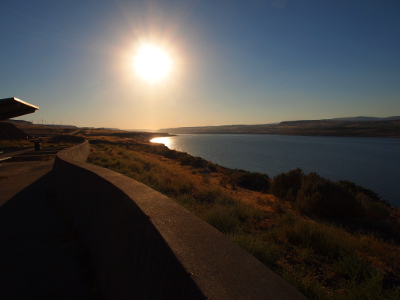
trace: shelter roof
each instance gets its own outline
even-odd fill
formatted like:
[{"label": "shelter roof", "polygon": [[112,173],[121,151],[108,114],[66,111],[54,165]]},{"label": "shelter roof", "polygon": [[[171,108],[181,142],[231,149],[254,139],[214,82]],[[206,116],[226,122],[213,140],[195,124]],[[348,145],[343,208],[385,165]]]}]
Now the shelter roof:
[{"label": "shelter roof", "polygon": [[15,117],[21,116],[27,114],[33,113],[40,108],[36,106],[26,102],[14,97],[10,97],[12,98],[8,98],[0,99],[0,121]]}]

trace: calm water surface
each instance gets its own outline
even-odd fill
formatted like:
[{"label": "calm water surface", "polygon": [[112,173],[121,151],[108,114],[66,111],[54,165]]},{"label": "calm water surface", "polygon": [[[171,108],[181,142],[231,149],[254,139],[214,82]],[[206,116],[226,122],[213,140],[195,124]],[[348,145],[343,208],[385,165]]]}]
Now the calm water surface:
[{"label": "calm water surface", "polygon": [[268,135],[248,135],[186,134],[173,137],[157,138],[151,141],[164,144],[171,149],[187,152],[226,167],[241,169],[268,174],[271,178],[280,173],[289,171],[298,167],[302,169],[304,173],[315,172],[326,178],[333,180],[348,180],[376,192],[384,199],[388,200],[395,206],[400,207],[400,139],[378,138],[330,137],[315,137]]}]

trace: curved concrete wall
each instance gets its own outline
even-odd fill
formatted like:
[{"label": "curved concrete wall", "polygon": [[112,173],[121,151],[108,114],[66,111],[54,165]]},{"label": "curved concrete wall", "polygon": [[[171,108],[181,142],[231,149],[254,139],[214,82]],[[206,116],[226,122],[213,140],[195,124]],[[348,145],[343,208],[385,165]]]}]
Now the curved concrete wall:
[{"label": "curved concrete wall", "polygon": [[55,175],[57,188],[57,202],[62,211],[79,231],[82,238],[90,249],[91,257],[95,266],[100,289],[104,299],[230,299],[306,299],[299,292],[245,251],[240,248],[215,229],[167,197],[136,181],[113,171],[89,164],[84,162],[90,150],[89,142],[60,152],[57,156],[53,171]]}]

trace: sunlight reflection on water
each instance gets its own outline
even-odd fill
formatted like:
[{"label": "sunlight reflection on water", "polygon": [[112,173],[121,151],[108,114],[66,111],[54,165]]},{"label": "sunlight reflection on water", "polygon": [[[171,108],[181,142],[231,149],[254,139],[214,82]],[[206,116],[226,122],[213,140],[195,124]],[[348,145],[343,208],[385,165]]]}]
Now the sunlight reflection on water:
[{"label": "sunlight reflection on water", "polygon": [[172,139],[170,138],[172,137],[157,137],[159,138],[154,138],[150,140],[150,142],[155,143],[159,143],[163,144],[169,148],[170,149],[174,149],[174,144]]}]

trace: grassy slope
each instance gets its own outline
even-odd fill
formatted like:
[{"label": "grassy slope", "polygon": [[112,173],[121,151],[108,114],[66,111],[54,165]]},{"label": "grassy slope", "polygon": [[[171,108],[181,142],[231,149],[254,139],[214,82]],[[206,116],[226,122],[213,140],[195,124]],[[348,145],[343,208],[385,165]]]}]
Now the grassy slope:
[{"label": "grassy slope", "polygon": [[[277,197],[271,194],[248,190],[238,186],[243,172],[226,169],[197,158],[171,151],[162,146],[151,145],[143,140],[151,138],[153,134],[119,132],[103,130],[80,130],[77,134],[92,141],[93,148],[89,158],[91,162],[129,176],[169,196],[224,233],[293,285],[311,299],[400,299],[400,247],[398,242],[392,241],[387,236],[381,237],[379,232],[374,232],[369,228],[349,226],[351,230],[338,226],[336,220],[314,218],[303,213],[305,204],[299,211],[297,203],[288,196]],[[60,134],[59,129],[49,133],[49,128],[39,128],[30,128],[35,136]],[[54,138],[55,145],[76,139],[74,135]],[[28,146],[26,141],[16,141],[13,147],[22,148]],[[400,214],[398,210],[392,210],[391,218],[398,222]],[[274,186],[276,178],[272,183],[271,190]]]},{"label": "grassy slope", "polygon": [[[398,243],[383,238],[369,230],[346,230],[340,226],[336,226],[328,220],[320,220],[306,216],[295,209],[293,203],[279,199],[271,194],[247,190],[238,186],[236,179],[243,173],[224,168],[199,160],[195,163],[186,164],[187,158],[181,157],[173,151],[163,150],[163,146],[153,146],[133,138],[116,139],[110,136],[96,137],[92,143],[94,147],[90,155],[90,162],[119,172],[135,179],[167,195],[218,229],[292,284],[311,299],[400,299],[400,247]],[[129,142],[130,146],[127,150],[125,142]]]}]

